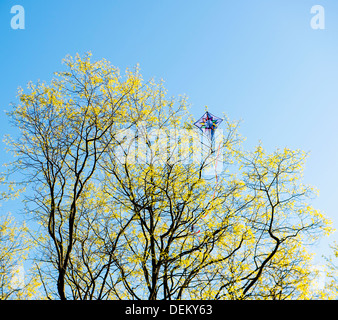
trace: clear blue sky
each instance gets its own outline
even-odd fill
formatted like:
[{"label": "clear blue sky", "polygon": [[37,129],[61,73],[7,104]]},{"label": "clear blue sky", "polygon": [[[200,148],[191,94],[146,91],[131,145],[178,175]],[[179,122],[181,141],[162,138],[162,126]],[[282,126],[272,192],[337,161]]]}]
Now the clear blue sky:
[{"label": "clear blue sky", "polygon": [[[91,50],[94,59],[106,58],[122,70],[139,64],[144,78],[163,78],[170,95],[187,94],[196,118],[202,114],[205,104],[216,115],[225,112],[233,119],[243,119],[241,133],[247,137],[246,147],[250,148],[260,140],[271,151],[277,147],[300,148],[311,153],[306,166],[305,182],[320,188],[320,197],[312,203],[327,214],[334,222],[334,227],[338,228],[338,214],[337,210],[338,186],[338,1],[334,0],[240,0],[234,1],[164,0],[60,0],[56,1],[36,0],[0,0],[0,36],[1,40],[0,61],[0,110],[9,109],[9,103],[15,100],[18,85],[24,87],[29,80],[50,80],[53,72],[62,69],[61,60],[68,54],[84,53]],[[11,17],[10,8],[17,3],[25,8],[25,30],[13,30],[10,26]],[[325,10],[325,30],[313,30],[310,25],[312,5],[322,5]],[[0,124],[0,136],[13,132],[3,111],[1,111]],[[328,241],[322,241],[316,250],[327,254]],[[1,151],[1,163],[7,156]],[[0,151],[5,148],[1,142]],[[336,234],[329,241],[337,238]]]}]

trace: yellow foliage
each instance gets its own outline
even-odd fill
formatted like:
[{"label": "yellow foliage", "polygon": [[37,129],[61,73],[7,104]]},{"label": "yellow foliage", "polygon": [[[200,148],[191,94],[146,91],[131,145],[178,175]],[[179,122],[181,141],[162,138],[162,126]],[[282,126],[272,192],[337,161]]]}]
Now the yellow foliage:
[{"label": "yellow foliage", "polygon": [[[301,183],[306,154],[302,150],[278,149],[269,155],[260,144],[251,152],[243,152],[241,144],[244,139],[238,134],[238,123],[230,121],[225,114],[223,123],[225,134],[219,148],[224,169],[220,174],[208,176],[205,171],[216,170],[216,156],[211,144],[200,148],[201,141],[191,130],[193,120],[185,97],[181,97],[178,102],[168,97],[162,82],[144,81],[138,66],[121,77],[119,69],[104,60],[92,61],[90,52],[84,56],[67,57],[64,61],[67,71],[56,73],[51,83],[28,83],[28,94],[19,88],[19,102],[9,114],[21,133],[19,138],[6,140],[19,158],[14,167],[31,175],[35,193],[34,201],[38,208],[31,211],[44,231],[38,238],[36,243],[51,262],[48,266],[60,275],[65,267],[63,283],[66,287],[63,294],[76,299],[112,298],[217,299],[310,299],[309,290],[313,274],[310,269],[311,258],[304,248],[304,242],[316,240],[320,236],[332,232],[331,223],[324,215],[307,203],[316,190]],[[62,296],[62,292],[55,293],[55,277],[46,265],[36,266],[36,272],[46,275],[44,290]],[[184,129],[184,135],[178,133],[177,128]],[[190,161],[192,155],[201,161]]]}]

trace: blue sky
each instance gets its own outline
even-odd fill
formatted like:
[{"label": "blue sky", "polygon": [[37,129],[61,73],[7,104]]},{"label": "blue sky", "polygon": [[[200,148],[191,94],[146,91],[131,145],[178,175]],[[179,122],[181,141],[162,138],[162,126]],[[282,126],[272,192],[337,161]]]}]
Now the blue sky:
[{"label": "blue sky", "polygon": [[[300,148],[311,153],[306,165],[305,181],[319,188],[321,196],[312,203],[319,209],[324,211],[334,222],[334,227],[338,229],[338,215],[336,203],[338,196],[338,142],[338,2],[334,0],[239,0],[235,1],[165,0],[74,0],[70,1],[22,0],[0,0],[0,75],[1,80],[0,95],[0,136],[13,132],[3,111],[9,108],[9,103],[15,99],[18,86],[24,87],[29,80],[50,80],[54,71],[62,69],[61,60],[68,54],[92,52],[94,59],[106,58],[122,70],[139,64],[144,78],[163,78],[170,95],[186,94],[192,106],[191,110],[196,118],[202,114],[206,104],[212,113],[221,115],[223,111],[232,119],[242,119],[241,133],[247,138],[246,146],[251,149],[260,139],[269,152],[278,147]],[[13,30],[10,26],[12,5],[23,5],[25,12],[25,30]],[[311,28],[311,6],[320,4],[325,8],[325,30],[315,30]],[[316,252],[328,254],[327,245],[338,237],[335,235],[317,245]],[[9,157],[1,151],[1,163]],[[5,148],[1,142],[0,150]]]}]

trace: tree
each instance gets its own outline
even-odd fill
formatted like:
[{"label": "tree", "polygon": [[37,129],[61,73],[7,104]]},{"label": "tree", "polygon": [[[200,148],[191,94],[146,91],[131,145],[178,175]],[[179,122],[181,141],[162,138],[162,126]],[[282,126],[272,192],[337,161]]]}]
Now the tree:
[{"label": "tree", "polygon": [[[0,243],[1,247],[0,260],[0,299],[5,300],[13,298],[15,295],[19,293],[22,288],[23,284],[22,274],[18,277],[22,267],[21,265],[26,247],[23,243],[23,238],[22,233],[26,230],[23,228],[19,228],[13,224],[13,218],[9,216],[1,216],[0,227]],[[16,279],[17,277],[17,281],[12,281]]]},{"label": "tree", "polygon": [[334,256],[324,257],[325,258],[327,262],[325,267],[323,271],[325,279],[324,288],[320,290],[317,294],[318,299],[319,298],[324,298],[337,299],[338,287],[338,265],[336,259],[337,261],[338,255],[338,245],[335,241],[330,247]]},{"label": "tree", "polygon": [[[285,149],[266,154],[260,144],[254,152],[243,152],[237,122],[232,122],[225,116],[225,128],[213,143],[204,139],[192,127],[193,120],[188,111],[185,96],[179,99],[167,98],[163,83],[144,82],[138,70],[130,71],[122,78],[117,69],[104,60],[92,62],[88,53],[83,59],[79,56],[65,59],[67,71],[56,74],[50,85],[44,83],[28,84],[29,93],[19,92],[20,101],[9,114],[13,122],[20,130],[19,138],[7,140],[18,159],[11,167],[23,173],[30,190],[27,194],[27,208],[41,225],[41,233],[36,242],[41,251],[39,273],[47,297],[65,299],[211,299],[304,298],[311,279],[310,262],[304,243],[330,231],[329,221],[306,202],[314,191],[300,182],[305,155],[302,151]],[[223,171],[216,170],[222,163]]]},{"label": "tree", "polygon": [[[109,196],[123,205],[123,216],[137,215],[129,231],[124,236],[130,250],[118,262],[124,281],[124,288],[129,294],[129,298],[166,299],[194,298],[199,299],[232,299],[305,297],[311,282],[309,259],[302,242],[314,240],[321,232],[330,232],[329,221],[319,212],[305,202],[314,190],[299,183],[305,156],[304,152],[285,149],[266,156],[261,145],[252,153],[245,153],[236,148],[239,141],[236,131],[237,125],[226,120],[227,135],[222,144],[223,160],[227,165],[229,172],[218,176],[218,182],[203,175],[203,171],[212,164],[210,160],[216,151],[209,148],[199,164],[182,165],[183,157],[176,159],[169,151],[163,164],[163,153],[157,152],[149,136],[144,139],[150,155],[148,162],[135,164],[128,163],[129,145],[125,149],[126,160],[121,164],[115,162],[113,153],[104,164],[104,170],[109,173],[104,188]],[[174,151],[179,145],[174,145]],[[199,229],[196,235],[196,225]]]},{"label": "tree", "polygon": [[[31,93],[25,94],[20,90],[20,103],[9,113],[14,124],[20,128],[21,136],[16,140],[10,140],[9,144],[19,159],[13,163],[13,171],[21,171],[27,177],[26,181],[32,188],[32,196],[27,197],[29,209],[48,232],[48,236],[52,241],[57,277],[57,289],[60,299],[66,299],[65,284],[68,268],[72,264],[71,257],[74,244],[77,240],[76,233],[80,218],[79,206],[88,185],[98,177],[96,173],[97,164],[109,145],[113,145],[115,132],[123,126],[127,120],[133,123],[149,113],[156,107],[156,100],[161,94],[153,83],[141,84],[141,75],[127,71],[126,80],[122,81],[118,70],[103,60],[91,64],[89,53],[83,60],[78,56],[65,58],[65,63],[68,68],[67,72],[56,73],[56,78],[52,80],[50,85],[43,83],[27,85]],[[142,102],[142,112],[136,112],[139,107]],[[49,248],[51,244],[40,238]],[[134,118],[136,113],[140,118]]]},{"label": "tree", "polygon": [[[28,253],[32,245],[32,240],[28,233],[28,229],[25,223],[19,224],[10,213],[5,214],[1,212],[0,217],[0,300],[19,299],[31,299],[39,297],[38,291],[39,283],[34,275],[34,268],[24,271],[24,263],[27,262]],[[8,200],[17,197],[19,192],[14,192],[13,185],[12,183],[5,182],[4,176],[0,176],[0,181],[2,186],[7,186],[9,190],[1,192],[0,197],[0,201]]]}]

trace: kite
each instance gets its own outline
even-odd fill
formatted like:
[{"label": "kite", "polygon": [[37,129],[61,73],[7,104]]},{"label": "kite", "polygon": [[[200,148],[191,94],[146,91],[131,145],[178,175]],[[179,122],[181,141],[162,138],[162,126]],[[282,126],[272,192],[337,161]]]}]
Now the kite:
[{"label": "kite", "polygon": [[[214,137],[215,131],[216,129],[223,120],[207,111],[206,111],[204,115],[198,120],[193,124],[200,129],[209,139],[212,144]],[[211,201],[213,201],[215,197],[216,187],[218,183],[217,170],[217,160],[219,155],[221,143],[218,148],[217,157],[216,155],[215,164],[215,171],[216,185],[214,191],[213,196]],[[199,233],[201,231],[194,232],[194,225],[192,225],[191,228],[191,232],[195,235]],[[204,218],[206,214],[202,217],[203,218]]]},{"label": "kite", "polygon": [[218,126],[223,120],[222,119],[211,114],[210,112],[206,111],[204,115],[198,120],[193,124],[198,127],[201,131],[209,137],[210,141],[213,141],[215,130]]}]

